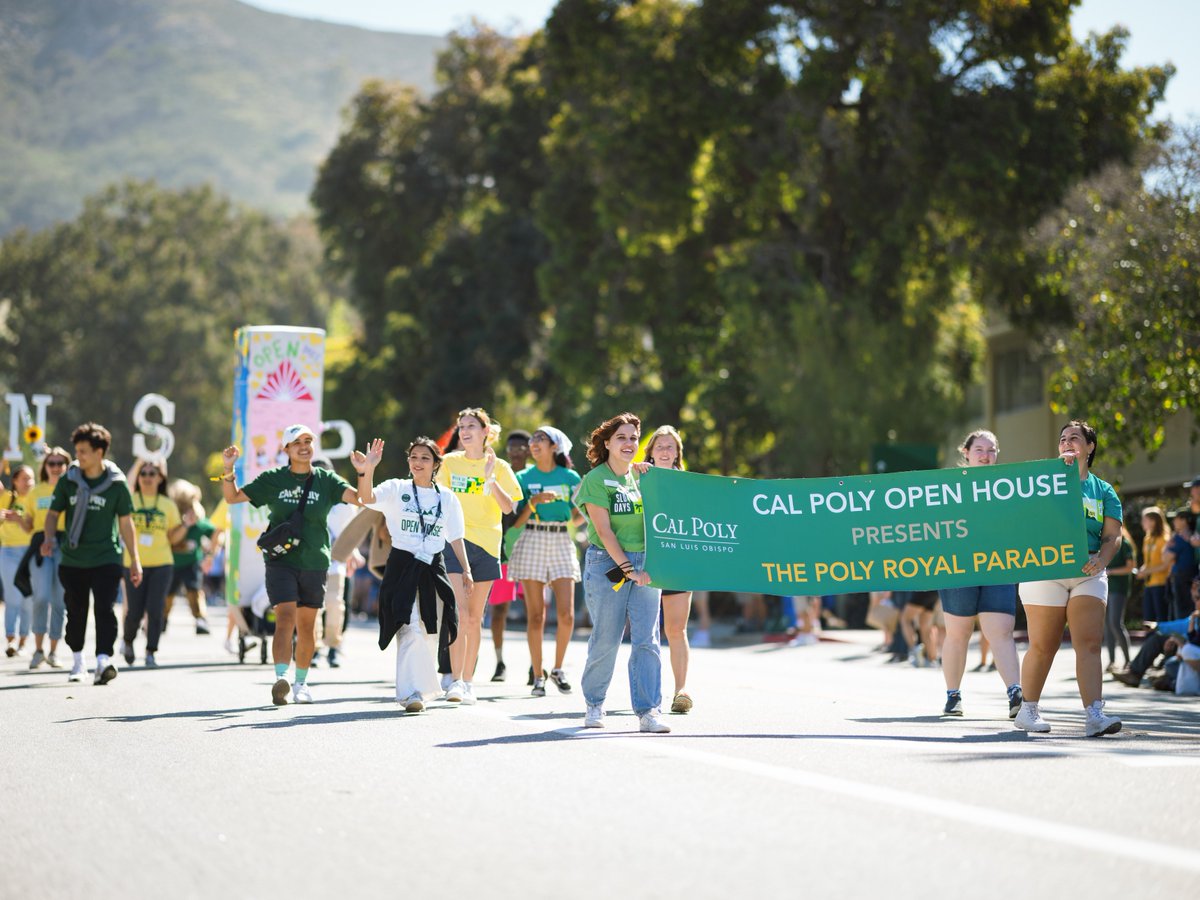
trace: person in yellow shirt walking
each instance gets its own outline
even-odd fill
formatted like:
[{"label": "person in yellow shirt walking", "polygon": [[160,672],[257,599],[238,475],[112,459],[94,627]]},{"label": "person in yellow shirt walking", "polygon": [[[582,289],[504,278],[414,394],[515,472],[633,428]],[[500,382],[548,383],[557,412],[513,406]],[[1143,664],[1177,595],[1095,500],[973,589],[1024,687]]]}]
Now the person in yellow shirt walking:
[{"label": "person in yellow shirt walking", "polygon": [[21,465],[12,473],[11,486],[0,503],[0,576],[5,604],[5,628],[7,639],[6,656],[13,657],[23,650],[30,632],[32,607],[31,598],[23,596],[13,584],[17,570],[29,546],[31,535],[31,519],[28,514],[30,493],[33,482],[33,471],[29,466]]},{"label": "person in yellow shirt walking", "polygon": [[[135,659],[134,642],[143,617],[147,618],[145,665],[148,669],[158,666],[155,657],[163,626],[165,602],[174,571],[174,560],[172,545],[182,539],[186,531],[176,504],[167,494],[167,474],[165,461],[156,462],[139,459],[130,471],[128,479],[133,486],[133,518],[137,532],[138,550],[142,565],[142,577],[139,585],[134,585],[129,576],[129,568],[125,569],[126,612],[123,629],[123,655],[127,664],[132,665]],[[125,567],[129,567],[129,554],[127,549],[124,560]]]},{"label": "person in yellow shirt walking", "polygon": [[[57,648],[64,632],[66,613],[63,587],[59,579],[58,571],[61,560],[61,550],[56,548],[50,557],[38,557],[31,561],[32,609],[32,626],[35,648],[29,669],[37,669],[44,661],[52,668],[62,668],[57,656]],[[56,485],[70,464],[71,456],[65,449],[55,446],[48,451],[41,464],[38,483],[30,492],[29,501],[32,512],[32,526],[34,535],[42,532]],[[44,652],[44,641],[48,632],[50,640],[48,654]],[[64,520],[59,518],[59,534],[63,530]]]}]

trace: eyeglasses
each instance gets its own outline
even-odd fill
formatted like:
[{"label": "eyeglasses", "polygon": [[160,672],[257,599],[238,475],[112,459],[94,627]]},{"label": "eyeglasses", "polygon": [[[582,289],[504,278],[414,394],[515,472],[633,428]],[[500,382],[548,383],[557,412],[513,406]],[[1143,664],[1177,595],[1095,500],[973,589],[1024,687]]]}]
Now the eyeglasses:
[{"label": "eyeglasses", "polygon": [[535,432],[529,439],[531,443],[536,442],[549,441],[549,437],[545,434],[540,432]]},{"label": "eyeglasses", "polygon": [[142,470],[139,474],[140,477],[145,478],[149,478],[158,477],[158,470]]}]

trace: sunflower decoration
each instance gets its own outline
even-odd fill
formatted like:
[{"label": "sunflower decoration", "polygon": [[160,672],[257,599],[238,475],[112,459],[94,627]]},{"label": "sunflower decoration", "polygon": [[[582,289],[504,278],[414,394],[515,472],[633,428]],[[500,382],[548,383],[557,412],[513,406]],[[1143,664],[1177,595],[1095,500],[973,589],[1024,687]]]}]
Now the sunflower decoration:
[{"label": "sunflower decoration", "polygon": [[25,443],[33,447],[43,442],[44,435],[42,429],[35,424],[28,424],[25,429],[23,435]]}]

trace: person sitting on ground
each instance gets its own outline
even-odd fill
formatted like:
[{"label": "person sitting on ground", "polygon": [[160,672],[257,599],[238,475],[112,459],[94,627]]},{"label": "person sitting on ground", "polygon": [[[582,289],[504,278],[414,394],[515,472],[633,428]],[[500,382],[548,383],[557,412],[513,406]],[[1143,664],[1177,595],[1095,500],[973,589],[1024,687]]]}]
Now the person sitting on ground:
[{"label": "person sitting on ground", "polygon": [[1155,629],[1148,635],[1130,665],[1125,671],[1114,673],[1114,679],[1130,687],[1139,687],[1148,670],[1157,662],[1160,656],[1167,660],[1174,657],[1187,641],[1188,632],[1196,628],[1197,617],[1200,613],[1200,576],[1191,583],[1191,596],[1195,611],[1188,617],[1159,623]]}]

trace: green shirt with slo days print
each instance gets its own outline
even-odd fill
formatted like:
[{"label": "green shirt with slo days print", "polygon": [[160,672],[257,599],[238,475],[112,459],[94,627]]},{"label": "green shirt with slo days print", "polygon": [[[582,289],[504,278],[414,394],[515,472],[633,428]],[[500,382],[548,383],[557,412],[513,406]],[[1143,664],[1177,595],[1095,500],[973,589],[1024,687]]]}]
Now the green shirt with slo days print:
[{"label": "green shirt with slo days print", "polygon": [[600,548],[604,547],[585,505],[589,503],[607,510],[611,527],[622,549],[629,552],[639,552],[645,550],[645,538],[642,497],[632,469],[624,476],[619,476],[605,463],[593,469],[583,478],[576,496],[576,503],[583,511],[588,520],[588,539],[591,544]]}]

